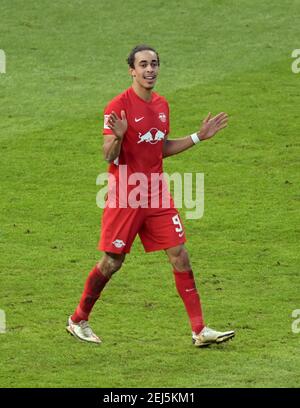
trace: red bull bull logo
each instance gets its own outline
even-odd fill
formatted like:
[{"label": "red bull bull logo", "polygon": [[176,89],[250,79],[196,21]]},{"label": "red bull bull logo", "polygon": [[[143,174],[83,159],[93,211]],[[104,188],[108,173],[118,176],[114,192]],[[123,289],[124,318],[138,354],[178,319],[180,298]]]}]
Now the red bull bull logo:
[{"label": "red bull bull logo", "polygon": [[160,141],[164,139],[165,135],[165,133],[161,131],[156,128],[151,128],[149,131],[144,134],[140,133],[139,134],[139,141],[137,142],[138,144],[144,142],[152,144],[155,144]]}]

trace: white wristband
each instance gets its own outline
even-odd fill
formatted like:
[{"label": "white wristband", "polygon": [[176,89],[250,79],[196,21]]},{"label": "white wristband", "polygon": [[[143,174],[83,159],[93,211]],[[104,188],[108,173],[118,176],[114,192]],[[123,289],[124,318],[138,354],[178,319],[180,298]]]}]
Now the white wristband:
[{"label": "white wristband", "polygon": [[200,140],[197,134],[198,133],[194,133],[191,135],[190,136],[194,144],[196,144],[200,142]]}]

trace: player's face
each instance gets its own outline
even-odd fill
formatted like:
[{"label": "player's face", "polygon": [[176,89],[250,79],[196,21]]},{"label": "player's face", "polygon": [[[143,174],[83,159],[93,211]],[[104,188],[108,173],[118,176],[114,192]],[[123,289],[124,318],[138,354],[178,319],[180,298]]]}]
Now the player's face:
[{"label": "player's face", "polygon": [[150,50],[146,50],[144,51],[140,51],[135,54],[135,58],[134,69],[130,68],[130,72],[133,77],[133,80],[137,82],[140,86],[146,89],[150,89],[154,88],[158,74],[159,70],[158,62],[156,53]]}]

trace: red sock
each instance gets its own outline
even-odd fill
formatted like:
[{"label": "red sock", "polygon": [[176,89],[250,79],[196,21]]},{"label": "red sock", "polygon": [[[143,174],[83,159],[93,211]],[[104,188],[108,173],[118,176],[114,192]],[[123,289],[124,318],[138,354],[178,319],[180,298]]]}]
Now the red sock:
[{"label": "red sock", "polygon": [[74,323],[78,323],[82,320],[88,320],[91,311],[95,303],[99,297],[104,287],[109,279],[102,274],[97,264],[90,273],[85,283],[84,290],[80,302],[71,318]]},{"label": "red sock", "polygon": [[192,270],[180,272],[174,269],[174,274],[176,286],[177,290],[183,301],[190,320],[191,327],[193,332],[197,334],[203,329],[204,323],[202,313],[201,304],[198,292],[196,287]]}]

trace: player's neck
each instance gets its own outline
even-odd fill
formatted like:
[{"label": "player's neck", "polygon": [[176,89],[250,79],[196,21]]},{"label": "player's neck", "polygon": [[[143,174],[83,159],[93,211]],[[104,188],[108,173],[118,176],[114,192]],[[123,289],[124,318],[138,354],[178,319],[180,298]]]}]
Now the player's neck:
[{"label": "player's neck", "polygon": [[147,102],[150,102],[152,98],[152,89],[147,89],[141,86],[136,82],[133,82],[132,87],[134,91],[139,97]]}]

